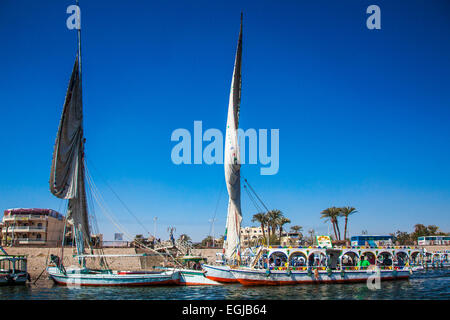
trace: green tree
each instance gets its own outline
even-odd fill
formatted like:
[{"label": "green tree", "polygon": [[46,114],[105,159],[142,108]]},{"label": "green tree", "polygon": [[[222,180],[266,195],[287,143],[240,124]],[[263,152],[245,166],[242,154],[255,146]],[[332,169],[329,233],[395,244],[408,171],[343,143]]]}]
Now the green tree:
[{"label": "green tree", "polygon": [[394,239],[394,243],[398,242],[401,245],[407,245],[412,244],[412,239],[410,234],[406,232],[403,232],[398,230],[398,231],[391,235]]},{"label": "green tree", "polygon": [[209,247],[207,246],[212,246],[213,242],[213,238],[212,236],[208,236],[202,240],[201,245],[204,246]]},{"label": "green tree", "polygon": [[348,239],[347,238],[347,234],[348,216],[350,215],[358,212],[354,207],[350,207],[348,206],[346,207],[342,207],[341,210],[340,215],[344,217],[345,217],[345,223],[344,236],[344,240]]},{"label": "green tree", "polygon": [[341,212],[341,208],[333,207],[329,207],[331,208],[324,209],[321,213],[321,218],[327,219],[325,221],[325,222],[329,221],[332,223],[334,232],[335,234],[335,239],[337,240],[341,240],[340,232],[337,218],[339,217]]},{"label": "green tree", "polygon": [[189,243],[193,241],[192,240],[187,234],[181,234],[178,239],[183,242]]},{"label": "green tree", "polygon": [[265,231],[265,227],[268,222],[268,218],[267,214],[261,212],[253,215],[252,222],[259,222],[262,230],[264,240],[265,239],[266,239]]},{"label": "green tree", "polygon": [[295,225],[290,227],[291,232],[298,233],[300,233],[302,231],[303,227],[298,225]]},{"label": "green tree", "polygon": [[[268,218],[269,234],[269,238],[271,235],[275,235],[276,230],[280,220],[283,216],[282,212],[280,210],[274,209],[275,210],[270,210],[267,214]],[[271,228],[271,233],[270,231]]]},{"label": "green tree", "polygon": [[291,220],[285,217],[280,217],[278,223],[280,235],[280,239],[281,239],[283,230],[283,226],[286,224],[290,224],[291,222]]}]

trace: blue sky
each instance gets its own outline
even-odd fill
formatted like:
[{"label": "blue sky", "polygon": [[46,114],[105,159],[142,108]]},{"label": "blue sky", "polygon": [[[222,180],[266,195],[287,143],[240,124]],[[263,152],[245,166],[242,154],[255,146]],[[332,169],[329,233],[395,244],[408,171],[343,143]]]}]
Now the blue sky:
[{"label": "blue sky", "polygon": [[[324,234],[329,228],[320,218],[320,211],[330,206],[354,205],[359,212],[350,218],[350,234],[359,234],[363,229],[372,234],[384,234],[398,230],[411,231],[415,223],[435,224],[450,232],[450,42],[450,3],[444,1],[269,1],[81,1],[82,16],[83,78],[87,164],[99,189],[121,223],[131,234],[153,232],[153,217],[158,216],[157,235],[166,239],[168,225],[176,226],[176,234],[187,233],[195,240],[200,240],[211,232],[208,220],[216,214],[216,236],[224,231],[226,212],[226,196],[223,167],[219,165],[174,165],[171,161],[171,132],[179,127],[193,130],[194,120],[203,120],[203,128],[225,129],[229,91],[239,26],[239,13],[244,10],[243,76],[240,127],[280,129],[280,170],[275,176],[260,176],[260,165],[244,165],[242,171],[269,208],[278,208],[295,223]],[[2,0],[0,4],[0,104],[2,133],[0,137],[0,208],[23,207],[47,207],[63,211],[61,201],[50,194],[48,184],[52,149],[76,50],[76,33],[66,28],[66,8],[75,1],[24,1]],[[381,30],[368,30],[366,8],[373,3],[381,7]],[[111,239],[116,229],[96,207],[97,222],[106,239]],[[256,212],[247,195],[242,193],[243,226],[251,225],[251,216]],[[107,186],[112,188],[146,227],[139,226]]]}]

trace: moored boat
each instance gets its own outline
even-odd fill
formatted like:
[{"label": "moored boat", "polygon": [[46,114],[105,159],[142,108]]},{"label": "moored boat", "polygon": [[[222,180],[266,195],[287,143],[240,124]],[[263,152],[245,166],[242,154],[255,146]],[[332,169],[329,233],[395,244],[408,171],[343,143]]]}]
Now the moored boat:
[{"label": "moored boat", "polygon": [[231,267],[227,265],[209,265],[205,264],[201,266],[205,272],[205,276],[209,279],[219,282],[224,283],[238,283],[238,281],[232,273],[231,271]]},{"label": "moored boat", "polygon": [[180,281],[180,272],[170,270],[164,271],[126,271],[104,270],[95,270],[84,268],[70,268],[66,270],[57,266],[47,267],[47,271],[52,280],[58,285],[75,286],[145,286],[168,285],[177,285]]},{"label": "moored boat", "polygon": [[194,286],[215,285],[222,285],[222,284],[216,281],[210,279],[205,276],[205,272],[202,270],[198,270],[186,269],[180,268],[182,269],[172,269],[175,271],[179,272],[180,275],[178,284],[184,286]]},{"label": "moored boat", "polygon": [[[243,16],[241,12],[241,21],[232,79],[229,100],[226,130],[226,135],[224,155],[224,167],[226,184],[229,197],[227,215],[226,227],[224,237],[223,250],[224,262],[230,264],[235,264],[240,262],[240,234],[242,218],[241,203],[240,147],[238,141],[238,134],[241,93],[241,78],[242,50]],[[211,265],[205,264],[201,266],[206,273],[206,277],[212,280],[225,283],[233,283],[237,282],[231,273],[229,265]]]},{"label": "moored boat", "polygon": [[30,280],[30,276],[27,271],[27,256],[23,255],[9,255],[0,245],[0,250],[3,254],[0,255],[0,285],[23,285]]},{"label": "moored boat", "polygon": [[243,267],[231,268],[230,271],[241,285],[284,285],[326,283],[345,283],[366,282],[371,279],[388,280],[404,280],[408,279],[413,270],[408,265],[408,250],[388,247],[370,248],[361,247],[357,248],[323,248],[317,247],[299,248],[261,248],[250,267]]},{"label": "moored boat", "polygon": [[[99,254],[94,254],[95,240],[92,236],[93,227],[97,228],[96,223],[90,224],[91,216],[88,211],[88,197],[86,191],[86,181],[91,187],[91,194],[98,203],[100,198],[93,187],[91,179],[86,175],[85,152],[85,140],[83,132],[82,74],[81,65],[81,23],[77,28],[77,52],[63,108],[54,148],[50,177],[50,190],[53,195],[59,198],[68,200],[67,207],[67,218],[63,233],[60,258],[51,254],[51,264],[47,268],[47,272],[52,280],[57,284],[66,285],[93,286],[138,286],[178,284],[180,280],[180,272],[172,270],[156,271],[117,271],[109,269],[106,258],[114,258],[141,257],[147,254],[113,255],[105,255],[100,247]],[[78,263],[77,267],[66,269],[63,263],[67,223],[72,225],[72,233],[76,248],[76,253],[73,257]],[[86,259],[99,258],[100,269],[86,268]],[[141,243],[137,240],[133,240],[135,244],[146,248],[162,256],[163,255]],[[105,206],[100,204],[101,209]],[[91,254],[86,254],[87,250]]]},{"label": "moored boat", "polygon": [[221,283],[210,279],[205,276],[205,271],[200,268],[200,262],[207,260],[200,256],[194,256],[186,255],[176,259],[182,263],[183,267],[179,268],[160,268],[166,270],[171,270],[179,272],[180,276],[178,285],[189,286],[215,285],[221,285]]}]

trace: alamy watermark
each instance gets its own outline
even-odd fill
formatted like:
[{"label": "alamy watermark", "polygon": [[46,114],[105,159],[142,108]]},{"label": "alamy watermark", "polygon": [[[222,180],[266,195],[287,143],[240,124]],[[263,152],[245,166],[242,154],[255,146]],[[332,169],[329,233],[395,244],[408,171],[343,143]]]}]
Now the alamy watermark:
[{"label": "alamy watermark", "polygon": [[[173,131],[171,135],[171,141],[178,142],[173,147],[171,153],[171,159],[173,163],[177,165],[184,164],[224,164],[224,135],[221,130],[213,128],[208,129],[203,132],[203,125],[202,121],[194,121],[193,128],[193,134],[188,130],[184,128],[179,128]],[[239,164],[261,164],[260,175],[276,175],[279,169],[279,129],[270,129],[270,144],[269,143],[269,129],[261,129],[257,130],[252,128],[245,130],[239,128],[237,131],[237,139],[239,146],[240,160]],[[204,147],[203,142],[208,142]],[[248,148],[248,158],[246,154]],[[270,152],[268,147],[270,145]]]},{"label": "alamy watermark", "polygon": [[373,268],[367,270],[367,273],[371,274],[366,281],[367,287],[370,290],[377,290],[381,289],[381,271],[379,267],[377,266],[373,266]]}]

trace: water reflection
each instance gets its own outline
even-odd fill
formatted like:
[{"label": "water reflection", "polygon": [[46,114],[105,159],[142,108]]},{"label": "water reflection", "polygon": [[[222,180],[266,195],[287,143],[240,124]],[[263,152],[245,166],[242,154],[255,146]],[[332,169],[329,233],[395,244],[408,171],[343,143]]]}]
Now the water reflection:
[{"label": "water reflection", "polygon": [[155,299],[170,300],[233,300],[278,299],[282,300],[327,299],[354,299],[358,300],[375,299],[450,299],[450,271],[445,269],[425,272],[418,272],[413,274],[409,281],[403,281],[381,282],[381,289],[372,291],[364,284],[338,284],[302,285],[275,287],[244,287],[238,284],[219,286],[189,287],[152,287],[132,288],[124,287],[72,288],[57,286],[47,280],[40,281],[35,285],[31,284],[23,287],[0,287],[0,299],[5,300],[9,299],[80,300],[88,299],[121,300],[131,299],[136,300],[151,300]]}]

